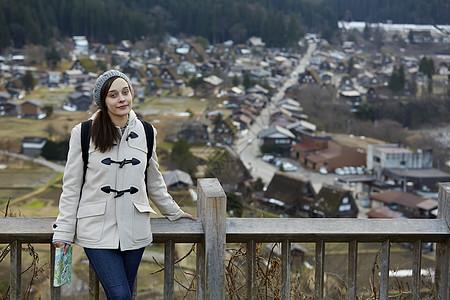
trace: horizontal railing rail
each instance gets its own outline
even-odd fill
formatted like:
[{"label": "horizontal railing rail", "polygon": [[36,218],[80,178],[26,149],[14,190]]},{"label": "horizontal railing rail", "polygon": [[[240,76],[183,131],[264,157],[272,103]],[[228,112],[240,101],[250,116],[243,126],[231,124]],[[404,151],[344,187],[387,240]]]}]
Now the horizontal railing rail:
[{"label": "horizontal railing rail", "polygon": [[[449,299],[450,259],[450,183],[441,184],[439,195],[439,209],[438,218],[429,220],[421,219],[374,220],[368,219],[308,219],[286,218],[273,219],[249,218],[226,218],[226,197],[217,179],[203,179],[198,182],[198,221],[183,219],[173,222],[163,219],[152,219],[151,224],[155,243],[165,243],[165,266],[164,295],[165,299],[174,299],[174,248],[176,243],[197,243],[197,280],[196,291],[198,299],[225,299],[225,252],[226,243],[244,243],[247,248],[247,282],[246,299],[256,299],[256,244],[264,242],[274,242],[281,243],[281,299],[290,299],[290,280],[291,242],[306,242],[315,243],[315,299],[322,299],[324,295],[324,261],[326,244],[335,242],[348,243],[347,299],[356,299],[357,260],[359,243],[381,243],[379,299],[388,299],[388,293],[390,254],[390,243],[408,242],[413,244],[413,264],[412,299],[420,299],[422,246],[423,241],[436,243],[435,293],[438,299]],[[11,299],[20,299],[21,243],[51,243],[52,234],[51,223],[55,218],[9,218],[0,218],[0,244],[10,243],[11,249],[10,282]],[[98,282],[93,271],[90,277],[90,299],[98,299]],[[59,299],[59,288],[51,288],[52,299]]]}]

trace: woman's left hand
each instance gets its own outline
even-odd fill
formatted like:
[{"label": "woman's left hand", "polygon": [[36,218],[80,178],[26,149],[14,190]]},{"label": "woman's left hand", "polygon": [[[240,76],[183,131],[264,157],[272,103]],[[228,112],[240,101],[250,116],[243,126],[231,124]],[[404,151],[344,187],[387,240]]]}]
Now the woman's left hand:
[{"label": "woman's left hand", "polygon": [[181,217],[183,218],[187,218],[191,219],[195,221],[197,218],[188,213],[183,213],[185,214]]}]

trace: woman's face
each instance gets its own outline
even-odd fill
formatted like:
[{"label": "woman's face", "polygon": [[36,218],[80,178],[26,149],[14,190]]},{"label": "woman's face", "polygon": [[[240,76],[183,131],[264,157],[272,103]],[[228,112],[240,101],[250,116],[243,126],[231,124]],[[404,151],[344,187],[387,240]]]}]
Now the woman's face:
[{"label": "woman's face", "polygon": [[130,89],[126,81],[121,78],[116,78],[113,82],[107,94],[105,101],[108,113],[112,119],[119,118],[127,116],[132,108],[132,97]]}]

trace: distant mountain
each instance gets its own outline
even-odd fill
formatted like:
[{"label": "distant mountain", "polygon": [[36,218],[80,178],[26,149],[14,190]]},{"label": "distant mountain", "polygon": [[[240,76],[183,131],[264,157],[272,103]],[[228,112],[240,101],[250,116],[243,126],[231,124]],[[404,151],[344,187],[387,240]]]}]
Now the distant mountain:
[{"label": "distant mountain", "polygon": [[449,24],[449,0],[324,0],[320,1],[302,0],[125,0],[16,0],[12,1],[0,0],[0,49],[10,46],[20,48],[29,43],[48,45],[53,38],[62,38],[77,35],[86,35],[91,42],[116,43],[123,39],[135,41],[145,37],[159,42],[166,33],[177,35],[181,34],[206,37],[212,43],[221,42],[230,39],[238,43],[245,41],[248,37],[255,36],[262,37],[267,46],[287,47],[294,45],[305,32],[316,32],[328,39],[336,32],[338,19],[375,22],[391,20],[395,23],[416,23]]}]

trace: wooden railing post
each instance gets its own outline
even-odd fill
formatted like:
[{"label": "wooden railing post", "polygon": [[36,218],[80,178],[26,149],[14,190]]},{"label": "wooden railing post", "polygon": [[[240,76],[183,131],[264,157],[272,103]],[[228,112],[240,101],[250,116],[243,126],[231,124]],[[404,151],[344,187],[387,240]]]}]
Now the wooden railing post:
[{"label": "wooden railing post", "polygon": [[323,299],[324,279],[324,264],[325,248],[325,244],[324,240],[320,240],[316,242],[315,257],[315,294],[314,299],[318,300]]},{"label": "wooden railing post", "polygon": [[391,244],[389,239],[382,241],[382,248],[380,260],[380,299],[388,299],[389,289],[389,276],[390,254],[390,244]]},{"label": "wooden railing post", "polygon": [[246,255],[247,267],[247,282],[246,284],[247,288],[247,292],[246,299],[248,300],[252,300],[256,299],[256,247],[257,249],[255,240],[251,240],[247,242],[246,251],[247,251]]},{"label": "wooden railing post", "polygon": [[164,299],[166,300],[170,300],[174,299],[174,260],[175,244],[172,240],[168,240],[165,244],[164,268]]},{"label": "wooden railing post", "polygon": [[216,300],[225,299],[225,265],[226,243],[226,196],[219,182],[216,178],[207,178],[205,179],[199,179],[197,183],[198,191],[197,215],[201,219],[204,232],[204,239],[202,243],[198,245],[197,258],[197,270],[198,274],[197,281],[197,299],[207,299]]},{"label": "wooden railing post", "polygon": [[10,292],[11,296],[10,299],[18,300],[22,299],[21,290],[21,273],[22,261],[21,263],[22,255],[22,243],[17,240],[10,243]]},{"label": "wooden railing post", "polygon": [[54,276],[55,256],[55,249],[56,249],[52,243],[50,243],[50,269],[50,296],[52,300],[60,300],[61,296],[61,288],[59,287],[54,287],[53,282]]},{"label": "wooden railing post", "polygon": [[347,294],[347,298],[348,300],[352,300],[357,299],[357,264],[358,244],[356,240],[353,240],[349,242],[348,258],[348,277],[347,282],[348,280]]},{"label": "wooden railing post", "polygon": [[[450,295],[450,287],[449,283],[450,277],[450,237],[445,241],[447,242],[437,243],[436,249],[436,266],[435,279],[436,285],[437,299],[441,300],[445,299],[449,299]],[[438,219],[442,219],[446,221],[447,228],[450,228],[450,183],[441,183],[439,188]]]}]

